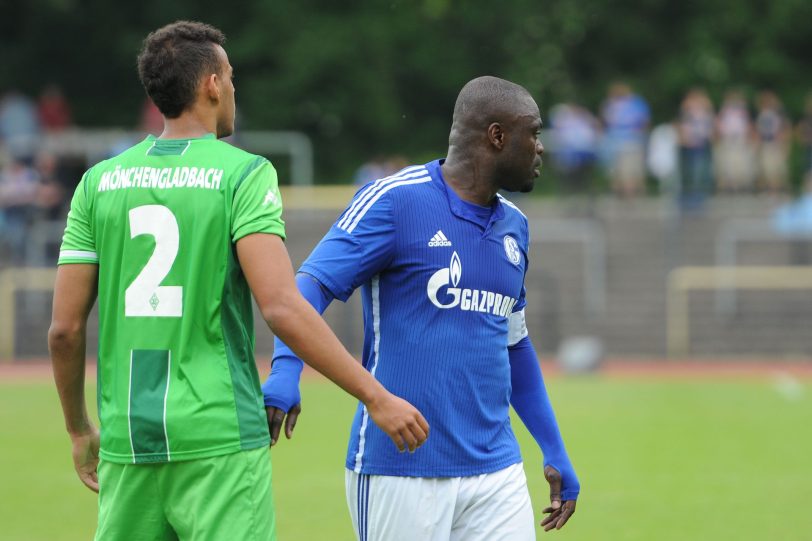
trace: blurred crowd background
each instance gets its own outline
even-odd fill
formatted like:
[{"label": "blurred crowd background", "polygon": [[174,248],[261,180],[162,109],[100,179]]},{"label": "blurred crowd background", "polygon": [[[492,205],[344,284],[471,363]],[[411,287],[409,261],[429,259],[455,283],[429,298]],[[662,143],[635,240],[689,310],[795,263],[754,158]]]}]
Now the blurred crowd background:
[{"label": "blurred crowd background", "polygon": [[[517,200],[535,225],[534,257],[529,283],[537,302],[529,316],[547,353],[585,346],[614,354],[785,355],[808,357],[812,352],[812,298],[805,289],[783,290],[784,269],[812,264],[812,35],[808,31],[812,3],[804,0],[711,0],[701,3],[677,3],[661,0],[514,1],[504,5],[448,0],[368,1],[349,6],[322,0],[224,3],[185,0],[117,5],[99,0],[41,0],[4,2],[0,30],[0,236],[0,270],[52,267],[73,189],[88,166],[163,128],[159,112],[144,96],[135,71],[135,58],[145,33],[175,19],[190,17],[223,28],[236,79],[238,115],[234,144],[240,145],[240,132],[295,133],[310,141],[315,184],[356,186],[413,164],[443,156],[455,95],[466,81],[483,73],[509,78],[527,87],[539,103],[544,123],[545,168],[535,193]],[[677,294],[672,286],[674,271],[687,266],[731,266],[776,266],[764,290],[742,291],[733,298],[725,287],[707,288],[716,295],[691,295],[688,345],[674,347],[674,321],[668,308]],[[288,195],[289,247],[296,263],[306,255],[353,192],[298,200],[293,190]],[[22,339],[42,332],[47,313],[15,277],[0,284],[12,292],[12,313],[0,313],[0,327],[12,327],[14,356],[42,355],[42,341]],[[290,155],[268,150],[283,185],[292,183]],[[346,326],[343,338],[358,347],[360,330]]]},{"label": "blurred crowd background", "polygon": [[[760,89],[750,100],[742,89],[727,90],[716,105],[702,86],[688,89],[669,120],[654,125],[648,102],[626,82],[612,82],[600,108],[594,111],[574,100],[555,104],[543,113],[547,128],[543,136],[546,147],[545,157],[554,170],[545,175],[541,189],[561,198],[611,196],[626,199],[647,196],[674,196],[681,211],[700,211],[707,197],[732,195],[765,196],[768,204],[784,201],[799,195],[795,210],[780,206],[776,220],[779,228],[812,232],[812,90],[807,97],[802,113],[793,119],[774,90]],[[6,263],[22,264],[30,228],[39,221],[64,219],[71,195],[85,168],[93,165],[72,152],[51,150],[45,142],[46,135],[67,135],[81,139],[86,133],[74,123],[71,104],[58,84],[48,84],[35,98],[12,89],[0,98],[0,235]],[[403,154],[370,156],[346,181],[362,184],[388,175],[412,163]],[[159,135],[163,128],[162,116],[147,98],[141,106],[140,120],[131,133]],[[114,155],[132,141],[125,137],[112,141],[99,159]],[[579,209],[589,214],[595,211],[587,204]],[[443,148],[425,150],[439,156]]]}]

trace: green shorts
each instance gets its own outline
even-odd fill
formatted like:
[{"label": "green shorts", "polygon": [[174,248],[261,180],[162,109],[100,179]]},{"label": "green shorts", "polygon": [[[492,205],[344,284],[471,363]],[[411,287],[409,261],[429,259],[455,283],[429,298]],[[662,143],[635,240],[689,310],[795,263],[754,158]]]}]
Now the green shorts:
[{"label": "green shorts", "polygon": [[96,541],[155,541],[159,540],[218,541],[231,539],[249,541],[275,541],[275,518],[271,485],[271,465],[269,448],[263,447],[258,449],[202,459],[154,464],[120,464],[100,460],[98,472],[100,486],[98,528],[96,534]]}]

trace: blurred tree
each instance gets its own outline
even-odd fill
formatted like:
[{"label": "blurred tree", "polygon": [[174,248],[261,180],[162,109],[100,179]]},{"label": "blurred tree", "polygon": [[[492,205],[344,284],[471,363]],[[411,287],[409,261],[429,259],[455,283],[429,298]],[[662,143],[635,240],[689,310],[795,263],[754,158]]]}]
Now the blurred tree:
[{"label": "blurred tree", "polygon": [[372,155],[400,153],[416,160],[429,158],[444,150],[454,97],[464,81],[483,73],[506,77],[525,85],[538,99],[544,115],[552,104],[568,98],[597,109],[611,80],[625,79],[650,101],[657,121],[672,119],[687,87],[704,85],[717,102],[727,87],[738,86],[751,94],[763,87],[775,88],[794,116],[801,113],[803,97],[812,87],[809,53],[812,49],[812,34],[805,28],[812,17],[812,3],[807,0],[714,0],[678,2],[663,0],[519,0],[501,3],[454,0],[370,0],[350,4],[325,0],[246,0],[228,3],[209,0],[145,0],[135,3],[115,3],[104,0],[1,0],[0,5],[0,93],[14,87],[35,96],[46,83],[59,83],[71,102],[77,124],[135,126],[143,99],[135,68],[135,56],[146,32],[179,18],[204,20],[222,28],[229,38],[228,48],[236,73],[241,126],[254,129],[296,129],[308,133],[316,143],[318,178],[329,181],[349,181],[355,168]]}]

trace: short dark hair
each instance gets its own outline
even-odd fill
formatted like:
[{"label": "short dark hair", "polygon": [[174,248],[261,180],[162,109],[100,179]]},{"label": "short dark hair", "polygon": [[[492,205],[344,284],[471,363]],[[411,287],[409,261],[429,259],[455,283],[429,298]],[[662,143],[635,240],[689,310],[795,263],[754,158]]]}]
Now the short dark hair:
[{"label": "short dark hair", "polygon": [[456,101],[453,114],[455,119],[470,118],[475,118],[485,126],[491,122],[501,120],[505,113],[514,109],[516,103],[531,96],[527,90],[522,86],[507,80],[492,76],[482,76],[474,79],[465,84],[459,93]]},{"label": "short dark hair", "polygon": [[515,113],[516,109],[528,100],[532,101],[532,96],[524,87],[507,80],[492,76],[482,76],[474,79],[465,84],[459,93],[455,103],[449,140],[449,144],[467,146],[464,142],[481,136],[484,130],[493,122],[505,122],[510,115]]},{"label": "short dark hair", "polygon": [[168,118],[176,118],[194,103],[198,85],[202,76],[208,73],[221,74],[221,68],[214,45],[222,46],[225,42],[225,35],[219,30],[207,24],[190,21],[177,21],[152,32],[145,39],[137,61],[140,80],[147,93],[162,114]]}]

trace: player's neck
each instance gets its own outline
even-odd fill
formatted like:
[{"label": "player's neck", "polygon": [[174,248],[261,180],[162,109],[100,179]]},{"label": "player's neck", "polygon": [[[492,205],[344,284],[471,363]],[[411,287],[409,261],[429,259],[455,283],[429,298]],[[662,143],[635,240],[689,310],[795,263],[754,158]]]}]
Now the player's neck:
[{"label": "player's neck", "polygon": [[158,139],[189,139],[202,137],[216,132],[216,120],[213,118],[208,118],[198,114],[196,110],[184,111],[179,117],[171,119],[164,117],[164,129]]},{"label": "player's neck", "polygon": [[443,177],[447,185],[451,187],[460,199],[484,207],[491,204],[498,190],[490,181],[491,175],[479,164],[475,164],[471,159],[463,159],[448,157],[441,167]]}]

